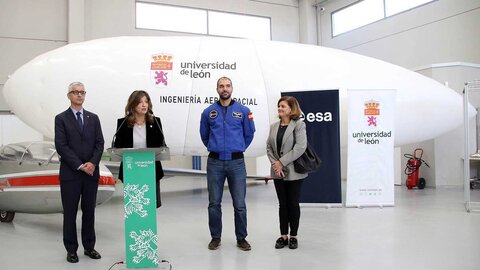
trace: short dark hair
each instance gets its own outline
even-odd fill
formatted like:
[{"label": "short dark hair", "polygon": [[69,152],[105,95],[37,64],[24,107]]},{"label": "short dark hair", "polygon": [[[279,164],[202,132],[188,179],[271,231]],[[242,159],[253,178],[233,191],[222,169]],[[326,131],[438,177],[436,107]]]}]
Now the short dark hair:
[{"label": "short dark hair", "polygon": [[230,82],[230,84],[233,88],[233,84],[231,79],[225,76],[220,77],[217,81],[217,88],[218,88],[220,80],[229,80]]}]

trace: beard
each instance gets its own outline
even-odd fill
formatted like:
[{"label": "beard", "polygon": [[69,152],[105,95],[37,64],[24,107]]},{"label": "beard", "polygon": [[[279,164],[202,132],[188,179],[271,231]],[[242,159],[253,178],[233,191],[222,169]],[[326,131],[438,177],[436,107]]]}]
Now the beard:
[{"label": "beard", "polygon": [[231,93],[225,92],[224,92],[220,94],[219,97],[221,100],[226,100],[230,99],[231,95]]}]

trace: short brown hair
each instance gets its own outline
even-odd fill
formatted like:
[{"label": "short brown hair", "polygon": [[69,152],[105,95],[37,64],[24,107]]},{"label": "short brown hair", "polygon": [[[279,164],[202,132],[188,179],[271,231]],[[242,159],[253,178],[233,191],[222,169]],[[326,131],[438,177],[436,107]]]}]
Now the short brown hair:
[{"label": "short brown hair", "polygon": [[290,117],[290,119],[297,120],[299,119],[302,113],[300,106],[296,98],[292,96],[282,96],[277,103],[277,108],[281,101],[286,101],[291,110]]},{"label": "short brown hair", "polygon": [[143,97],[146,97],[148,102],[148,108],[147,112],[145,116],[145,121],[152,125],[153,121],[153,112],[152,108],[153,108],[149,94],[146,91],[142,90],[136,90],[131,93],[131,94],[128,99],[127,106],[126,104],[125,110],[125,114],[127,118],[127,122],[130,127],[134,126],[135,122],[135,108],[140,102]]}]

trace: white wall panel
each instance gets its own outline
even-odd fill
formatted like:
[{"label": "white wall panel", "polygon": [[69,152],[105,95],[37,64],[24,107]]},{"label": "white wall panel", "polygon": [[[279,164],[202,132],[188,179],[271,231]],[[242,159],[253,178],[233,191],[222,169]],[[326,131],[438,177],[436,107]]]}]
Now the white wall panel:
[{"label": "white wall panel", "polygon": [[480,63],[480,20],[480,7],[479,9],[441,20],[435,23],[416,28],[371,42],[351,48],[350,51],[365,55],[372,56],[386,61],[392,63],[409,68],[427,64],[459,61],[466,62]]},{"label": "white wall panel", "polygon": [[[0,51],[1,55],[0,68],[0,84],[4,84],[8,78],[8,75],[13,74],[15,70],[35,57],[43,53],[57,48],[66,45],[66,42],[58,42],[38,40],[14,39],[0,39]],[[0,91],[0,110],[9,110],[9,109],[3,98],[3,95]]]},{"label": "white wall panel", "polygon": [[[7,0],[0,0],[0,86],[3,86],[9,75],[22,65],[26,63],[38,55],[66,44],[67,28],[67,0],[23,0],[19,1]],[[8,107],[3,99],[3,95],[0,91],[0,110],[8,110]]]},{"label": "white wall panel", "polygon": [[67,32],[67,0],[21,0],[17,1],[11,0],[0,0],[0,37],[15,38],[40,39],[53,40],[66,40]]},{"label": "white wall panel", "polygon": [[319,16],[320,20],[322,45],[335,48],[343,49],[384,60],[388,62],[409,68],[436,63],[457,61],[472,62],[480,62],[480,37],[478,33],[480,22],[480,0],[439,0],[393,16],[335,37],[331,38],[331,26],[330,13],[353,2],[352,0],[327,1],[323,14]]},{"label": "white wall panel", "polygon": [[35,57],[41,54],[46,52],[60,47],[66,45],[66,42],[58,42],[48,41],[34,40],[12,39],[0,39],[0,51],[2,55],[0,63],[0,83],[5,83],[7,76],[13,73],[17,69],[24,64],[31,60]]}]

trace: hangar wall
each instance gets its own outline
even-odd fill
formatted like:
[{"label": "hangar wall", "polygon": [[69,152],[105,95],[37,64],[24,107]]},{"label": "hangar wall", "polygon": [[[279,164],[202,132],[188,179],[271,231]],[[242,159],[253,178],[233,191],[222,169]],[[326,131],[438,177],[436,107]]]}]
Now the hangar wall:
[{"label": "hangar wall", "polygon": [[[439,0],[416,9],[410,10],[335,37],[331,36],[331,12],[357,0],[261,0],[147,0],[153,2],[272,17],[272,39],[279,41],[312,43],[313,38],[310,32],[307,38],[302,38],[305,33],[305,26],[312,26],[304,20],[316,20],[318,45],[347,50],[376,58],[414,70],[418,67],[450,62],[480,63],[480,37],[477,33],[480,22],[480,0]],[[155,36],[176,35],[186,35],[181,33],[135,29],[135,0],[115,1],[115,7],[109,0],[26,0],[18,1],[0,0],[0,114],[9,114],[9,109],[1,94],[2,88],[8,75],[37,55],[65,45],[70,41],[79,41],[107,37],[129,35],[151,35]],[[444,171],[434,170],[433,176],[440,185],[460,185],[458,174],[452,175]],[[434,146],[429,146],[434,152],[445,153],[451,147],[446,141],[459,141],[458,134],[451,137],[436,139]],[[449,70],[446,75],[434,77],[442,82],[457,71]],[[300,14],[311,14],[313,10],[318,18],[299,19]],[[444,164],[458,163],[458,159],[448,160],[441,159]],[[321,12],[312,6],[317,3],[326,9]],[[448,180],[438,178],[438,175],[449,175]],[[432,159],[439,159],[435,154],[430,154]],[[16,121],[5,120],[12,124]],[[14,123],[11,130],[16,130]],[[11,138],[21,138],[19,135]],[[457,92],[462,89],[454,88]]]},{"label": "hangar wall", "polygon": [[10,113],[10,109],[4,100],[2,91],[9,74],[12,74],[15,70],[41,53],[58,48],[67,44],[67,0],[44,0],[40,1],[32,0],[13,1],[5,0],[0,0],[0,145],[13,142],[36,140],[41,140],[43,135],[33,130],[16,117]]},{"label": "hangar wall", "polygon": [[[36,1],[32,0],[18,1],[0,0],[0,50],[2,57],[0,64],[0,114],[0,124],[5,123],[11,125],[10,132],[23,130],[12,136],[0,136],[0,145],[17,141],[32,140],[37,140],[38,133],[32,130],[26,133],[20,120],[10,114],[10,109],[4,100],[1,91],[8,75],[12,73],[19,67],[38,55],[73,42],[109,37],[130,35],[135,36],[145,35],[150,36],[185,35],[189,34],[161,31],[135,29],[135,0],[122,1],[98,0],[54,0]],[[175,0],[149,0],[144,2],[160,3],[253,15],[266,16],[271,18],[272,39],[278,41],[299,42],[299,29],[298,0],[292,0]],[[174,157],[172,161],[165,162],[165,166],[170,166],[191,168],[191,157]],[[247,166],[250,174],[258,174],[256,167],[256,159],[247,160]],[[25,138],[24,134],[35,134]],[[268,173],[268,166],[264,172]]]},{"label": "hangar wall", "polygon": [[[480,0],[438,0],[348,32],[335,37],[331,36],[331,12],[357,1],[351,0],[335,0],[333,1],[321,1],[325,11],[318,13],[318,33],[320,45],[349,51],[383,60],[418,72],[442,83],[446,83],[458,93],[462,93],[464,82],[480,78],[480,37],[477,32],[480,25]],[[400,155],[400,164],[395,165],[401,167],[401,184],[407,178],[403,173],[406,161],[402,154],[408,153],[412,154],[414,149],[420,147],[425,149],[424,159],[428,161],[432,168],[423,167],[420,171],[420,176],[427,179],[427,186],[463,186],[463,126],[455,130],[429,141],[403,146]],[[480,105],[480,98],[472,97],[472,102]]]},{"label": "hangar wall", "polygon": [[321,45],[346,50],[364,55],[374,57],[410,69],[417,67],[436,63],[453,62],[457,61],[475,63],[480,63],[480,38],[478,34],[478,28],[480,24],[480,0],[440,0],[429,3],[422,6],[390,17],[334,37],[331,36],[331,22],[330,13],[355,1],[351,0],[326,1],[324,14],[319,14],[319,23],[321,31]]},{"label": "hangar wall", "polygon": [[[166,4],[237,13],[270,17],[271,19],[272,40],[294,42],[298,42],[299,37],[298,0],[271,0],[263,1],[241,0],[149,0],[144,2],[161,3]],[[187,35],[183,33],[135,29],[135,1],[115,1],[115,8],[111,8],[112,2],[109,0],[85,0],[86,5],[85,12],[85,37],[87,40],[105,37],[128,35],[142,35],[155,36],[178,35]]]},{"label": "hangar wall", "polygon": [[[115,36],[138,35],[165,36],[170,35],[187,35],[182,33],[135,29],[135,1],[83,0],[44,0],[40,1],[30,0],[14,1],[0,0],[0,50],[1,54],[0,69],[0,94],[7,77],[18,68],[36,56],[43,53],[68,44],[69,40],[78,41]],[[153,2],[215,10],[271,17],[272,39],[279,41],[298,42],[299,36],[298,2],[294,0],[264,0],[260,1],[246,0],[180,0],[152,1]],[[0,95],[0,111],[10,111],[1,94]]]},{"label": "hangar wall", "polygon": [[18,68],[36,56],[47,51],[63,46],[67,44],[67,0],[45,0],[41,1],[31,0],[14,1],[4,0],[0,0],[0,103],[0,111],[8,111],[9,109],[3,98],[2,90],[9,74],[11,74]]}]

